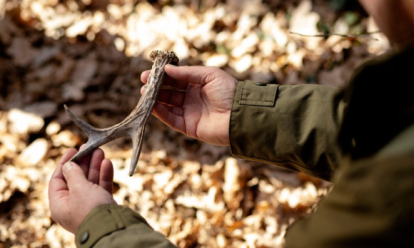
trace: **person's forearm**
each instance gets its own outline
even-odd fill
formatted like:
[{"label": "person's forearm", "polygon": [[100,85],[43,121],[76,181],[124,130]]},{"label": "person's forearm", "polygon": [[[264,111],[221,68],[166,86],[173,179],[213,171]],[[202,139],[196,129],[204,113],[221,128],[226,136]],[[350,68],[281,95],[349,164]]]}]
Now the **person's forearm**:
[{"label": "person's forearm", "polygon": [[237,157],[259,161],[306,173],[329,181],[333,173],[342,157],[341,150],[337,141],[338,134],[342,119],[343,112],[346,105],[336,96],[339,90],[333,87],[314,85],[299,85],[293,86],[289,85],[261,84],[248,81],[239,82],[235,93],[230,122],[230,142],[232,153]]}]

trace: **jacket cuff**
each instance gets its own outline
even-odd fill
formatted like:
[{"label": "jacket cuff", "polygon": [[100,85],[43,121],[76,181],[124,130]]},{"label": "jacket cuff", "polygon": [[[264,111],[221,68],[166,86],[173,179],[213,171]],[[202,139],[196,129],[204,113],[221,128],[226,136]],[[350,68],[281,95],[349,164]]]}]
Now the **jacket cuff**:
[{"label": "jacket cuff", "polygon": [[268,150],[265,146],[269,146],[276,135],[276,130],[272,122],[274,121],[272,117],[276,116],[275,104],[279,85],[275,84],[257,83],[247,80],[238,82],[234,95],[232,108],[231,112],[229,130],[231,151],[234,156],[240,158],[258,160],[262,162],[269,162],[266,156],[261,151]]},{"label": "jacket cuff", "polygon": [[77,231],[75,236],[76,246],[81,248],[92,247],[100,239],[105,236],[134,224],[143,222],[149,226],[145,219],[135,212],[129,208],[124,206],[120,206],[115,204],[110,204],[108,205],[102,205],[95,208],[88,214],[81,224]]}]

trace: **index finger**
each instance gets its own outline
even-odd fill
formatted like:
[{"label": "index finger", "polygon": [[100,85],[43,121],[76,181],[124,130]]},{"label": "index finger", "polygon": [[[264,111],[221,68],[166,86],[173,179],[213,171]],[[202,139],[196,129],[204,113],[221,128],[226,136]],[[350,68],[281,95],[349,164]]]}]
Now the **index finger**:
[{"label": "index finger", "polygon": [[[163,85],[171,86],[171,87],[179,89],[184,90],[187,88],[188,83],[189,82],[185,81],[176,80],[169,76],[167,72],[164,80]],[[147,84],[148,83],[148,79],[150,74],[150,70],[148,70],[141,73],[141,82],[142,80],[143,84]]]},{"label": "index finger", "polygon": [[216,78],[220,76],[219,74],[224,72],[219,69],[215,67],[199,66],[183,66],[179,67],[172,65],[165,65],[165,72],[174,80],[178,82],[183,82],[202,85],[206,84],[212,81]]}]

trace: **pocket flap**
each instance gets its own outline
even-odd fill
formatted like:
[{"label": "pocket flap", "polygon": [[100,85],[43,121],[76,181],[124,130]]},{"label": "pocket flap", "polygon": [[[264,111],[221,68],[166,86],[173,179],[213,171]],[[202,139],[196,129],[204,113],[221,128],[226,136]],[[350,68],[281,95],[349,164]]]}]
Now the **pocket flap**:
[{"label": "pocket flap", "polygon": [[275,103],[277,91],[279,85],[275,84],[257,83],[250,81],[244,81],[243,84],[240,101],[240,104],[243,105],[262,106],[273,107]]}]

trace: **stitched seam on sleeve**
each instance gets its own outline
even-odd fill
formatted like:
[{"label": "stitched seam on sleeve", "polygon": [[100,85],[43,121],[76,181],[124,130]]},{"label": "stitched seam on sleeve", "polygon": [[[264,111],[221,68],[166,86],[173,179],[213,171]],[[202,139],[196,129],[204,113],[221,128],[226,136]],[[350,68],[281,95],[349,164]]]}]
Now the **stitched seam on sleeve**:
[{"label": "stitched seam on sleeve", "polygon": [[242,102],[244,100],[243,97],[243,92],[245,88],[246,81],[243,81],[242,84],[241,89],[240,98],[239,102]]},{"label": "stitched seam on sleeve", "polygon": [[112,211],[112,216],[115,221],[118,228],[121,229],[125,228],[125,226],[126,226],[118,212],[121,209],[117,209],[114,211]]}]

